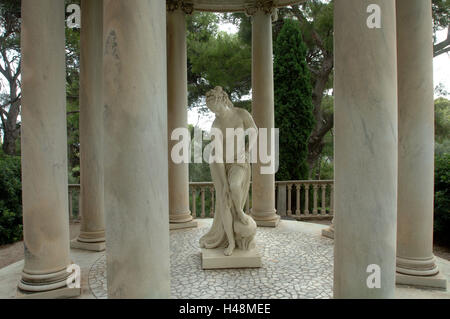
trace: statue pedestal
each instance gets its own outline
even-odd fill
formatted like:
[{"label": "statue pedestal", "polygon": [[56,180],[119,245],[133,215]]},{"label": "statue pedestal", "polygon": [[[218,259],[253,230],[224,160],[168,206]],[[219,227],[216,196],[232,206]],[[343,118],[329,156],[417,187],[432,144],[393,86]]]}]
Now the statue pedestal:
[{"label": "statue pedestal", "polygon": [[213,249],[201,249],[202,259],[202,269],[218,269],[241,268],[258,268],[262,267],[262,259],[260,254],[257,248],[252,249],[248,250],[235,249],[231,256],[224,256],[224,247]]}]

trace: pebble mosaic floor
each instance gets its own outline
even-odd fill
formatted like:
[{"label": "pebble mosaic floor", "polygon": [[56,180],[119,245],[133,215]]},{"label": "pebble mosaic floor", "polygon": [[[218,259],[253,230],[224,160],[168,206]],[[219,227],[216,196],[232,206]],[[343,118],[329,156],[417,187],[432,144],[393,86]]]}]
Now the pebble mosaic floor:
[{"label": "pebble mosaic floor", "polygon": [[[332,298],[333,248],[333,241],[318,235],[291,230],[276,228],[258,228],[256,239],[257,245],[262,254],[263,267],[258,269],[201,270],[201,251],[198,245],[199,238],[208,231],[209,227],[176,230],[170,232],[171,262],[171,298],[233,299],[243,299],[298,298],[321,299]],[[89,274],[89,287],[96,298],[103,299],[107,297],[106,276],[106,258],[104,254],[92,265]]]}]

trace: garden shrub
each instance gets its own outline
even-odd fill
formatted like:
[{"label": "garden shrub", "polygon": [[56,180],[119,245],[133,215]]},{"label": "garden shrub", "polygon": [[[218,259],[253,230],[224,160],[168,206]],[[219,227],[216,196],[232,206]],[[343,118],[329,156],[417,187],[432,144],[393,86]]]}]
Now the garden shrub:
[{"label": "garden shrub", "polygon": [[435,166],[435,188],[434,211],[434,232],[435,238],[438,243],[450,246],[450,153],[445,153],[436,157]]},{"label": "garden shrub", "polygon": [[13,156],[5,155],[0,150],[0,245],[12,243],[22,239],[22,220],[21,189],[21,161],[19,156]]}]

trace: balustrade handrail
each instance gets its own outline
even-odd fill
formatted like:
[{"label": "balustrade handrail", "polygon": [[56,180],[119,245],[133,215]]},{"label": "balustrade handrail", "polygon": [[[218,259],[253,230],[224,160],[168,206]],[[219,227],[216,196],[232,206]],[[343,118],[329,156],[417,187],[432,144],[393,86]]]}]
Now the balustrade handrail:
[{"label": "balustrade handrail", "polygon": [[334,180],[292,180],[288,181],[275,181],[276,184],[333,184],[334,182]]},{"label": "balustrade handrail", "polygon": [[[334,180],[290,180],[288,181],[275,181],[276,184],[300,184],[298,183],[305,184],[330,184],[334,183]],[[190,186],[199,186],[197,187],[204,186],[209,186],[213,185],[213,182],[189,182]]]},{"label": "balustrade handrail", "polygon": [[[288,181],[275,181],[276,184],[300,184],[298,183],[307,184],[329,184],[334,183],[334,180],[290,180]],[[197,187],[204,186],[209,186],[213,185],[213,182],[189,182],[190,187],[191,186],[199,186]],[[68,187],[76,189],[80,188],[80,184],[68,184]]]}]

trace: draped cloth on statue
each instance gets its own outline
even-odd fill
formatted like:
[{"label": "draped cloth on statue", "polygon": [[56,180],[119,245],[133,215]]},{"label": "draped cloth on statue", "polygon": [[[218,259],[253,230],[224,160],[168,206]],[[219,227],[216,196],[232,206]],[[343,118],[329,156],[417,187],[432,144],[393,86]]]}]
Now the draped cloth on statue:
[{"label": "draped cloth on statue", "polygon": [[224,169],[219,165],[224,165],[227,179],[227,183],[231,184],[231,180],[239,176],[240,186],[240,194],[242,194],[239,204],[239,209],[243,210],[247,199],[250,183],[250,178],[251,172],[250,163],[235,163],[215,164],[210,164],[211,175],[216,191],[215,213],[213,223],[211,229],[200,240],[200,246],[209,249],[228,246],[228,241],[223,220],[224,214],[231,214],[233,222],[233,229],[236,246],[241,249],[246,250],[253,248],[254,244],[253,240],[256,232],[256,222],[249,216],[245,214],[246,224],[242,223],[237,217],[236,208],[230,198],[226,197],[219,173],[217,169]]}]

